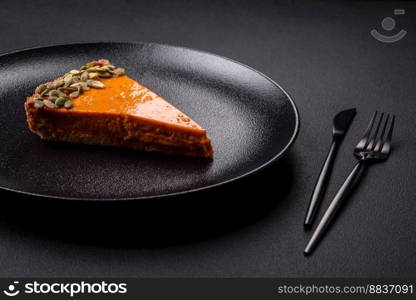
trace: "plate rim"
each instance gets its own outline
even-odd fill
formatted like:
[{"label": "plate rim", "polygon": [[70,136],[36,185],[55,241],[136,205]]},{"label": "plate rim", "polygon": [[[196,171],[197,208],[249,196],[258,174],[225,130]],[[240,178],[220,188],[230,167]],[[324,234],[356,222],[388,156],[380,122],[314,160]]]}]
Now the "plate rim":
[{"label": "plate rim", "polygon": [[139,41],[96,41],[92,42],[64,43],[41,45],[13,50],[8,52],[0,53],[0,58],[10,55],[16,54],[27,51],[66,46],[88,45],[111,44],[149,45],[164,46],[193,51],[217,57],[235,63],[252,71],[263,77],[277,87],[285,94],[293,109],[295,116],[295,127],[293,132],[289,141],[283,149],[269,160],[261,165],[241,175],[221,182],[183,191],[155,195],[120,198],[98,198],[84,197],[86,198],[48,195],[24,191],[6,187],[0,185],[0,189],[5,191],[23,195],[45,199],[57,199],[69,201],[108,202],[118,202],[123,201],[127,202],[144,200],[149,199],[160,199],[208,190],[237,181],[261,171],[270,166],[285,155],[295,141],[298,135],[300,127],[300,120],[298,108],[289,93],[279,84],[263,73],[245,64],[230,58],[217,54],[202,50],[195,49],[184,46],[180,46],[153,42]]}]

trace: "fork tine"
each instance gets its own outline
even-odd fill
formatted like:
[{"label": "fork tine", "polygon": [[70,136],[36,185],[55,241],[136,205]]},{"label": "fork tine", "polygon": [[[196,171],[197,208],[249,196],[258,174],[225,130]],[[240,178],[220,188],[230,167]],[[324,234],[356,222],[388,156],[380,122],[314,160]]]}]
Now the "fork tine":
[{"label": "fork tine", "polygon": [[390,116],[388,113],[385,121],[384,123],[384,127],[383,125],[382,130],[375,147],[374,150],[376,152],[380,151],[382,148],[383,143],[384,145],[385,137],[385,133],[386,129]]},{"label": "fork tine", "polygon": [[379,112],[375,111],[365,132],[363,137],[359,142],[356,147],[356,149],[360,149],[361,150],[365,148],[369,140],[370,134],[372,130],[374,123],[375,120],[378,113]]},{"label": "fork tine", "polygon": [[376,127],[376,129],[372,137],[369,141],[366,148],[366,151],[372,151],[374,149],[376,142],[379,129],[381,124],[383,120],[384,115],[384,111],[381,115]]},{"label": "fork tine", "polygon": [[384,154],[389,154],[391,146],[391,143],[394,126],[395,120],[395,114],[394,116],[393,114],[392,119],[388,133],[387,137],[383,145],[381,152]]},{"label": "fork tine", "polygon": [[391,142],[393,132],[395,119],[395,115],[393,115],[393,116],[390,129],[387,137],[386,142],[390,142],[389,143]]}]

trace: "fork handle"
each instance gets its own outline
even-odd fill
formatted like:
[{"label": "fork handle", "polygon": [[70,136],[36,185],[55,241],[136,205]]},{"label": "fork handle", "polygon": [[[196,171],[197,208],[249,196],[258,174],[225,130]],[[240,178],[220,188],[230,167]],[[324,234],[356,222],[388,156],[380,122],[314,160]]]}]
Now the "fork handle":
[{"label": "fork handle", "polygon": [[344,201],[351,193],[353,189],[356,185],[367,165],[366,161],[360,160],[355,166],[352,171],[336,194],[315,230],[304,251],[305,254],[310,254],[314,249],[322,237],[326,230],[328,226],[331,222]]},{"label": "fork handle", "polygon": [[325,192],[327,185],[330,173],[331,173],[332,167],[337,151],[339,143],[338,140],[334,139],[331,145],[324,163],[322,167],[313,192],[311,197],[304,221],[304,226],[307,228],[311,226],[315,217]]}]

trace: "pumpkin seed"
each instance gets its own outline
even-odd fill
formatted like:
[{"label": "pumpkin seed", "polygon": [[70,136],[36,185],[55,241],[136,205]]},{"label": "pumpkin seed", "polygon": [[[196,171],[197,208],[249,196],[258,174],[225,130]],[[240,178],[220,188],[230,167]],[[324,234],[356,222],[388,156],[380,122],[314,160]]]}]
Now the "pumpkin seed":
[{"label": "pumpkin seed", "polygon": [[69,97],[72,98],[77,98],[80,94],[78,90],[76,91],[75,91],[69,94]]},{"label": "pumpkin seed", "polygon": [[66,75],[63,80],[64,80],[64,83],[67,83],[71,81],[73,76],[69,74],[70,75]]},{"label": "pumpkin seed", "polygon": [[77,83],[73,83],[68,87],[71,88],[77,88],[80,84],[80,82],[75,82]]},{"label": "pumpkin seed", "polygon": [[54,96],[49,96],[48,100],[54,103],[55,103],[55,102],[58,97]]},{"label": "pumpkin seed", "polygon": [[34,101],[34,107],[36,108],[40,108],[44,106],[44,102],[42,100],[36,99]]},{"label": "pumpkin seed", "polygon": [[79,70],[72,70],[68,73],[74,75],[78,75],[82,72]]},{"label": "pumpkin seed", "polygon": [[44,96],[49,92],[49,88],[47,88],[43,90],[40,94],[40,96]]},{"label": "pumpkin seed", "polygon": [[80,87],[84,92],[84,90],[89,89],[89,88],[86,82],[82,82],[80,85]]},{"label": "pumpkin seed", "polygon": [[85,71],[81,74],[80,79],[83,81],[87,81],[85,80],[89,79],[89,76],[87,71]]},{"label": "pumpkin seed", "polygon": [[62,79],[60,80],[59,80],[55,82],[54,81],[54,86],[57,88],[63,86],[64,85],[64,81]]},{"label": "pumpkin seed", "polygon": [[103,72],[99,74],[99,77],[104,78],[108,78],[112,77],[112,74],[109,72]]},{"label": "pumpkin seed", "polygon": [[88,80],[86,81],[88,85],[89,86],[95,88],[100,88],[100,89],[105,87],[105,86],[101,81],[95,80]]},{"label": "pumpkin seed", "polygon": [[62,91],[58,90],[58,96],[61,97],[65,97],[66,95],[67,94]]},{"label": "pumpkin seed", "polygon": [[78,89],[78,87],[82,87],[83,89],[84,85],[86,88],[87,84],[87,83],[83,81],[82,81],[75,83],[71,84],[71,86],[69,87]]},{"label": "pumpkin seed", "polygon": [[80,76],[73,76],[72,78],[72,82],[75,83],[81,81]]},{"label": "pumpkin seed", "polygon": [[111,67],[110,69],[109,65],[105,65],[100,68],[104,71],[108,71],[107,72],[111,71]]},{"label": "pumpkin seed", "polygon": [[74,87],[73,87],[67,86],[69,87],[65,87],[59,88],[62,90],[60,91],[66,92],[64,91],[68,92],[72,92],[78,90]]},{"label": "pumpkin seed", "polygon": [[99,78],[99,73],[95,72],[91,72],[90,74],[89,72],[89,78],[91,79],[95,79]]},{"label": "pumpkin seed", "polygon": [[64,103],[65,108],[71,108],[72,106],[72,101],[70,100],[65,101],[65,105]]},{"label": "pumpkin seed", "polygon": [[56,108],[56,105],[52,102],[49,100],[44,100],[43,102],[45,106],[47,106],[49,108]]},{"label": "pumpkin seed", "polygon": [[44,84],[41,84],[38,88],[38,92],[41,93],[48,87]]},{"label": "pumpkin seed", "polygon": [[57,97],[59,96],[59,92],[57,90],[53,89],[54,90],[49,91],[48,96],[51,97],[55,97],[53,96]]},{"label": "pumpkin seed", "polygon": [[67,99],[63,97],[60,97],[56,99],[55,104],[57,107],[60,107],[64,105],[64,104],[67,100]]},{"label": "pumpkin seed", "polygon": [[92,67],[96,65],[96,62],[90,62],[85,66],[88,68]]},{"label": "pumpkin seed", "polygon": [[113,72],[114,75],[119,76],[124,75],[125,73],[125,69],[123,68],[116,68]]},{"label": "pumpkin seed", "polygon": [[104,70],[100,67],[94,66],[95,67],[91,67],[87,69],[87,72],[102,72],[106,70]]}]

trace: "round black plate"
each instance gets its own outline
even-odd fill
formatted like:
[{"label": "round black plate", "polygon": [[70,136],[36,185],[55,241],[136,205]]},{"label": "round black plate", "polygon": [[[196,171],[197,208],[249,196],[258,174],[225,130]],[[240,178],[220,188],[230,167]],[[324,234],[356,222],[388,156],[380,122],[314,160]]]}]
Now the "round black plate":
[{"label": "round black plate", "polygon": [[[294,141],[299,127],[298,113],[293,102],[285,91],[268,77],[246,66],[219,56],[184,48],[148,43],[94,43],[56,46],[24,50],[0,56],[0,188],[33,195],[71,199],[100,200],[120,200],[149,198],[199,190],[232,181],[259,170],[280,157]],[[213,160],[171,156],[153,153],[146,153],[133,150],[42,141],[27,129],[23,104],[25,97],[30,96],[37,85],[57,77],[67,70],[77,68],[89,61],[105,57],[117,65],[125,67],[129,76],[140,81],[176,106],[204,127],[212,140],[215,156]]]}]

